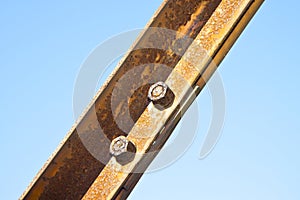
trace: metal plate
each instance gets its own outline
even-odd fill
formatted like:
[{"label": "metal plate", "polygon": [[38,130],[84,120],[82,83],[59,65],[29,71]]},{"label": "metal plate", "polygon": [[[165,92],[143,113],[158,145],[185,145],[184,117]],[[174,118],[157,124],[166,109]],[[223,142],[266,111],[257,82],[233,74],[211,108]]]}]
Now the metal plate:
[{"label": "metal plate", "polygon": [[[133,48],[126,56],[122,63],[117,67],[114,73],[97,95],[89,110],[85,113],[79,123],[74,126],[57,150],[45,165],[21,198],[26,199],[86,199],[123,198],[127,197],[145,169],[168,138],[180,118],[178,112],[184,112],[191,100],[188,94],[193,92],[197,94],[204,86],[216,67],[210,64],[212,59],[219,64],[240,33],[263,1],[245,0],[170,0],[164,2],[147,27],[157,27],[172,30],[179,34],[168,36],[152,29],[147,29],[140,37]],[[133,141],[137,147],[138,154],[130,164],[122,166],[115,162],[109,153],[110,141],[117,137],[129,133],[128,138]],[[172,106],[164,111],[157,111],[149,101],[147,96],[150,85],[149,80],[156,81],[165,81],[175,94],[176,99]],[[128,71],[135,71],[123,85],[117,84]],[[123,173],[138,169],[142,173],[134,174]],[[121,97],[113,99],[116,105],[112,108],[111,103],[114,96]],[[164,51],[155,47],[160,46],[171,51]],[[129,114],[123,111],[129,108],[130,118],[125,117]],[[115,121],[122,121],[122,129]],[[143,154],[150,151],[155,152],[146,156]],[[175,47],[179,52],[171,52]],[[136,88],[137,82],[141,87]],[[156,66],[168,66],[168,68],[162,67]],[[163,134],[158,136],[158,132]]]}]

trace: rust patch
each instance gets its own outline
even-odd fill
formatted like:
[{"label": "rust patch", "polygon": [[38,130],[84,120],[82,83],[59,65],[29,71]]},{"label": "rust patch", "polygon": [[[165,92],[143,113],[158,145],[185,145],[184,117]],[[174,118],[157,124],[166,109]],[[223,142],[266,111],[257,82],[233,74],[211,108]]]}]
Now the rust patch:
[{"label": "rust patch", "polygon": [[[124,61],[98,97],[91,109],[87,112],[80,123],[71,131],[58,151],[49,161],[22,196],[21,199],[81,199],[95,179],[104,168],[104,164],[95,159],[81,142],[81,137],[91,145],[102,159],[107,161],[111,158],[108,151],[109,145],[105,139],[106,137],[111,140],[121,135],[126,135],[126,131],[130,131],[133,125],[124,121],[125,131],[120,129],[116,123],[113,116],[122,116],[124,108],[129,103],[130,113],[135,122],[150,102],[139,93],[143,93],[147,90],[148,84],[147,79],[154,75],[153,71],[159,72],[160,77],[152,77],[153,79],[166,80],[170,73],[170,70],[162,70],[158,67],[154,67],[152,70],[144,71],[137,71],[127,85],[122,86],[130,88],[138,81],[142,82],[143,87],[139,87],[138,92],[133,92],[133,95],[123,94],[124,98],[120,98],[118,105],[114,111],[111,107],[112,92],[120,78],[127,72],[136,67],[141,65],[162,64],[174,68],[181,57],[171,52],[175,47],[184,53],[191,43],[184,43],[180,37],[169,37],[159,32],[146,31],[137,43],[137,48],[146,44],[155,48],[157,44],[162,45],[170,51],[168,52],[157,49],[142,49],[133,51],[129,53]],[[154,18],[148,27],[158,27],[165,28],[180,32],[194,39],[222,0],[168,0]],[[98,124],[100,124],[104,134],[99,136]],[[120,88],[120,96],[123,88]],[[95,107],[96,114],[93,112]]]},{"label": "rust patch", "polygon": [[[182,58],[168,77],[165,83],[171,88],[175,95],[175,104],[166,110],[160,111],[154,108],[154,104],[149,104],[137,121],[126,138],[131,141],[136,145],[137,153],[133,161],[127,165],[123,166],[116,162],[115,159],[111,159],[104,169],[101,172],[93,184],[85,195],[83,199],[109,199],[114,198],[119,199],[123,199],[128,195],[128,191],[132,190],[132,187],[139,178],[140,174],[135,175],[134,169],[139,168],[146,169],[144,161],[149,164],[156,155],[149,155],[149,150],[158,150],[164,143],[170,134],[175,125],[179,121],[177,113],[185,110],[188,105],[181,105],[180,102],[186,102],[186,97],[190,95],[190,88],[194,86],[203,72],[210,63],[210,58],[219,51],[222,45],[232,32],[234,28],[248,8],[254,2],[251,0],[223,0],[204,27],[195,40],[190,46]],[[168,130],[167,134],[161,136],[160,130]],[[157,138],[159,142],[154,149],[153,143]],[[208,55],[203,55],[203,49]]]}]

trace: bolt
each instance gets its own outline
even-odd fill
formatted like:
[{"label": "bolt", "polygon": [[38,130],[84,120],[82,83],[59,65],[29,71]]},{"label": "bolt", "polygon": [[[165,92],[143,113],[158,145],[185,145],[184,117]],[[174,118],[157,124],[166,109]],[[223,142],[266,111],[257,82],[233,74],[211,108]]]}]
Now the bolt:
[{"label": "bolt", "polygon": [[129,142],[125,136],[120,136],[116,138],[111,142],[110,149],[110,153],[115,156],[118,156],[127,151],[128,144]]},{"label": "bolt", "polygon": [[135,145],[124,136],[120,136],[112,140],[112,141],[110,145],[110,152],[116,159],[119,163],[123,165],[127,164],[133,160],[135,156],[136,150],[136,149]]},{"label": "bolt", "polygon": [[163,110],[171,106],[173,103],[175,96],[173,92],[168,87],[165,83],[160,81],[150,86],[148,93],[148,97],[153,103],[156,108],[160,110]]},{"label": "bolt", "polygon": [[165,97],[168,87],[164,82],[158,82],[154,84],[150,87],[148,94],[148,98],[152,101],[157,101]]}]

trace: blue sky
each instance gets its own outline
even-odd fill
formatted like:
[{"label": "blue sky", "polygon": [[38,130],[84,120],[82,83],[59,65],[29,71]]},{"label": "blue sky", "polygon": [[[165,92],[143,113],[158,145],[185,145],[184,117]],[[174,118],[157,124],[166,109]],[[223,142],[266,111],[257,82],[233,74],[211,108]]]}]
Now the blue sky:
[{"label": "blue sky", "polygon": [[[249,25],[221,65],[219,71],[222,76],[226,92],[226,118],[222,137],[213,152],[204,161],[197,158],[211,111],[209,95],[207,89],[199,96],[200,114],[203,124],[194,143],[184,156],[171,166],[157,172],[144,175],[129,199],[198,199],[263,200],[267,199],[278,200],[300,200],[300,155],[300,112],[299,77],[300,71],[298,60],[300,5],[299,1],[267,1]],[[1,1],[0,6],[0,57],[1,61],[0,74],[0,88],[1,94],[0,105],[1,115],[0,138],[1,136],[0,155],[3,160],[0,170],[1,183],[0,187],[1,199],[14,199],[18,198],[73,124],[72,96],[75,80],[83,61],[96,46],[113,35],[136,28],[143,28],[162,1],[157,0],[147,1],[132,0],[115,2],[111,1],[53,1],[49,2],[33,1]]]}]

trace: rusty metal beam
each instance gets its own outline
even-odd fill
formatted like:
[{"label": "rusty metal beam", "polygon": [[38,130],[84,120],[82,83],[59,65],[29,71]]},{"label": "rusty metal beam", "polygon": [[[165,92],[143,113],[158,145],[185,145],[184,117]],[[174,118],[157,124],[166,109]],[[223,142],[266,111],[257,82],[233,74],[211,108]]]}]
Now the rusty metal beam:
[{"label": "rusty metal beam", "polygon": [[[123,199],[128,196],[144,171],[154,158],[167,140],[181,117],[178,113],[184,113],[192,101],[205,85],[224,57],[260,6],[264,0],[169,0],[164,2],[147,26],[145,31],[138,39],[134,47],[116,69],[113,75],[102,88],[96,97],[90,108],[79,122],[71,130],[53,155],[41,170],[20,199],[104,199],[108,198]],[[154,108],[152,103],[147,96],[150,85],[149,80],[165,81],[175,95],[175,99],[170,108],[162,111]],[[110,141],[120,136],[124,136],[134,143],[137,151],[134,159],[125,165],[120,165],[110,153]],[[121,87],[118,83],[125,74],[133,70],[133,74]],[[166,35],[152,28],[156,27],[174,31],[176,35]],[[115,90],[120,98],[115,101],[116,107],[110,106]],[[130,119],[122,111],[124,107],[129,107]],[[122,119],[123,129],[119,127],[116,121],[116,117]],[[134,86],[137,82],[143,86],[136,89]],[[170,51],[154,48],[158,45]],[[166,65],[170,69],[156,67],[160,65]],[[138,169],[139,173],[124,173],[124,171],[131,172]],[[151,122],[156,124],[148,125],[145,129],[145,124]],[[182,86],[189,86],[193,90],[189,90]],[[124,94],[124,88],[130,92]],[[171,51],[176,47],[178,52]],[[142,69],[138,66],[147,66]],[[197,94],[192,97],[190,93]],[[182,80],[185,84],[179,84]],[[142,48],[146,46],[150,48]]]}]

